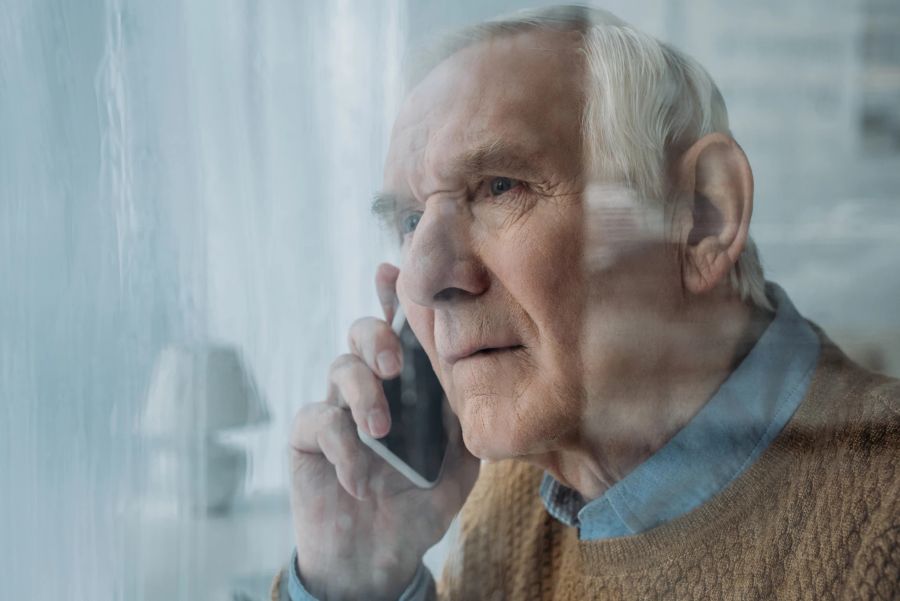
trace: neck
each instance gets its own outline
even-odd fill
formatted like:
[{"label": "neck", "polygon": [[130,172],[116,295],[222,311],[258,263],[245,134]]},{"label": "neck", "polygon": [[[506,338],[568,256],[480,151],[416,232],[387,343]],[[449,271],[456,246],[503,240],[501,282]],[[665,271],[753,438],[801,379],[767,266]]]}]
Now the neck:
[{"label": "neck", "polygon": [[680,306],[676,315],[660,316],[659,322],[643,318],[642,327],[632,335],[637,358],[615,362],[615,373],[588,373],[585,378],[586,402],[581,430],[561,443],[558,449],[532,459],[565,485],[575,489],[588,500],[598,497],[668,442],[709,400],[755,344],[771,320],[771,314],[750,307],[729,292],[719,291],[698,299],[691,299]]}]

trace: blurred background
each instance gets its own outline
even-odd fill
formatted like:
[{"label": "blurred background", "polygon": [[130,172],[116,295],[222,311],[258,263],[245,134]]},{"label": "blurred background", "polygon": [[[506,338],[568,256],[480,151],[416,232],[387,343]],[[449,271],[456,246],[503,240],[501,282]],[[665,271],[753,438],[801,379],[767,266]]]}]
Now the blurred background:
[{"label": "blurred background", "polygon": [[[263,599],[270,578],[288,558],[292,544],[287,499],[286,439],[291,415],[301,404],[323,399],[327,365],[341,351],[352,319],[378,311],[372,283],[375,265],[393,254],[367,210],[380,179],[391,120],[400,100],[400,65],[405,52],[440,32],[514,9],[543,4],[498,0],[320,0],[0,0],[0,598],[74,601]],[[768,277],[782,284],[803,314],[817,322],[855,358],[874,370],[900,374],[900,0],[763,0],[740,4],[718,0],[615,0],[595,3],[698,58],[718,81],[730,110],[733,133],[750,157],[757,183],[753,233],[760,246]],[[428,562],[436,570],[442,557],[438,550]]]}]

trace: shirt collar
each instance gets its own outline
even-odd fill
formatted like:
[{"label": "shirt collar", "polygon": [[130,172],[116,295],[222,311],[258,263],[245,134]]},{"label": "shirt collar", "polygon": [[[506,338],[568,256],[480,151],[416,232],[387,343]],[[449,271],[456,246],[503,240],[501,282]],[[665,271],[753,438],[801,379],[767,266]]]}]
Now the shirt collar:
[{"label": "shirt collar", "polygon": [[787,422],[804,396],[819,354],[820,340],[779,286],[769,283],[766,291],[776,308],[775,316],[751,351],[698,413],[665,445],[597,499],[587,503],[577,492],[562,485],[546,473],[539,492],[549,513],[565,524],[579,527],[581,538],[587,540],[639,533],[676,518],[697,507],[722,490],[761,454]]}]

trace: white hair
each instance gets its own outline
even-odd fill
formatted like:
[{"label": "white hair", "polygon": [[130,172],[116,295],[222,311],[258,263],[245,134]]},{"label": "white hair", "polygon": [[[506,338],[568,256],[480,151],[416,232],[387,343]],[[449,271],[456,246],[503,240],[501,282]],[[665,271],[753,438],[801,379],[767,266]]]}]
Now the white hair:
[{"label": "white hair", "polygon": [[[406,65],[406,84],[409,89],[417,84],[439,63],[457,51],[495,36],[535,30],[572,31],[582,34],[588,83],[583,118],[585,155],[590,176],[604,182],[624,185],[636,191],[640,198],[657,199],[671,210],[669,171],[674,161],[695,142],[707,134],[718,132],[730,135],[727,111],[723,97],[709,74],[698,62],[670,46],[634,28],[607,11],[583,6],[555,6],[522,11],[478,24],[454,33],[414,56],[415,62]],[[730,284],[742,299],[762,308],[773,310],[765,292],[765,279],[755,243],[750,237],[729,276]]]}]

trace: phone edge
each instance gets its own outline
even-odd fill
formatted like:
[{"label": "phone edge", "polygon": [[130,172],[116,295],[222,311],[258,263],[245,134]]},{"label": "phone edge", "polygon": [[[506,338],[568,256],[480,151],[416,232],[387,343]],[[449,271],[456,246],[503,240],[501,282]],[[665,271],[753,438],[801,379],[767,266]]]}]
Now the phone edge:
[{"label": "phone edge", "polygon": [[440,480],[446,460],[446,452],[436,479],[431,483],[420,474],[413,469],[378,440],[372,437],[358,427],[357,430],[360,440],[370,448],[383,459],[396,469],[416,486],[422,489],[432,489]]}]

